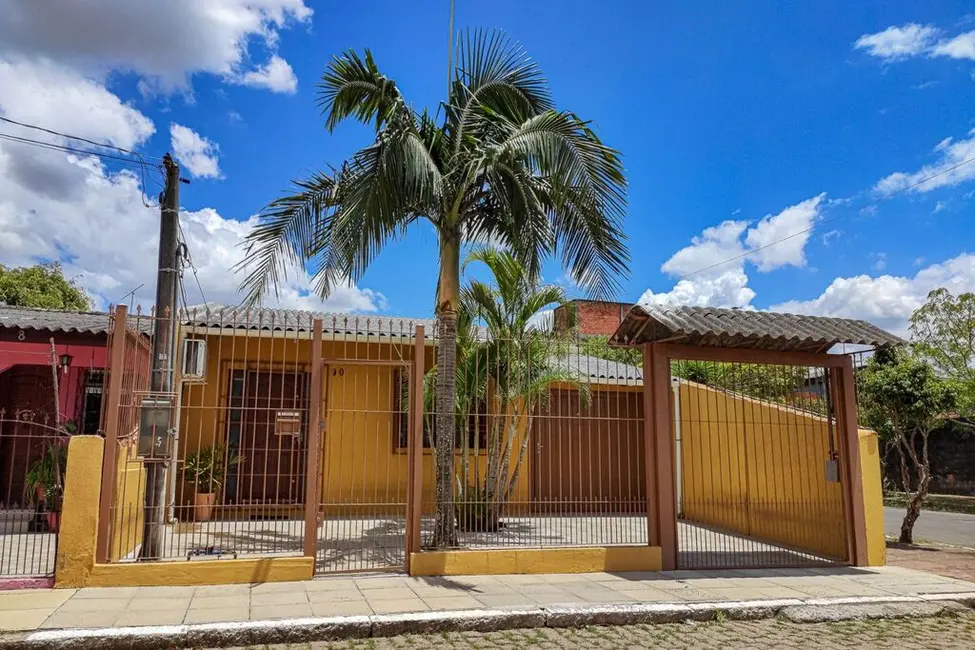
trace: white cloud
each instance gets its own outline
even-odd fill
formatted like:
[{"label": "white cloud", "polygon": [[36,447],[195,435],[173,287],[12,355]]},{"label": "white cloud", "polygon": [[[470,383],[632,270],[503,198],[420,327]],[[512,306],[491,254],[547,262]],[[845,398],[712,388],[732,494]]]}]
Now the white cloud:
[{"label": "white cloud", "polygon": [[170,130],[172,149],[178,161],[194,176],[202,178],[216,178],[221,177],[218,161],[219,146],[189,128],[176,123],[171,123]]},{"label": "white cloud", "polygon": [[164,2],[134,2],[130,0],[95,0],[60,3],[54,12],[47,3],[34,0],[10,0],[0,14],[0,52],[18,52],[31,57],[46,57],[70,63],[85,73],[100,76],[114,69],[134,72],[147,80],[142,89],[158,88],[164,91],[188,88],[190,76],[201,71],[232,79],[245,75],[252,69],[248,47],[256,42],[273,53],[277,46],[280,30],[309,20],[313,11],[304,0],[170,0]]},{"label": "white cloud", "polygon": [[684,304],[702,306],[749,307],[756,294],[748,285],[746,262],[751,262],[762,272],[768,272],[784,266],[805,266],[805,247],[810,237],[812,225],[820,218],[825,193],[782,210],[776,215],[767,215],[750,228],[747,221],[728,220],[716,226],[705,229],[700,236],[694,237],[690,245],[678,251],[662,265],[661,271],[680,278],[671,291],[656,293],[649,289],[641,296],[639,302],[647,304]]},{"label": "white cloud", "polygon": [[975,290],[975,254],[964,253],[942,263],[929,266],[921,270],[914,277],[883,275],[875,278],[865,274],[847,278],[836,278],[819,297],[805,301],[795,300],[771,306],[770,310],[794,313],[862,319],[902,335],[906,334],[909,316],[922,305],[928,293],[935,288],[945,287],[955,294]]},{"label": "white cloud", "polygon": [[274,92],[292,94],[296,92],[297,86],[297,79],[289,63],[275,54],[266,64],[255,69],[246,72],[237,78],[238,83],[250,87],[265,88]]},{"label": "white cloud", "polygon": [[881,32],[862,35],[854,44],[854,48],[866,50],[868,54],[890,61],[897,60],[919,55],[928,50],[936,40],[939,34],[939,30],[933,26],[910,23],[901,26],[891,26]]},{"label": "white cloud", "polygon": [[737,221],[727,220],[716,226],[705,229],[700,236],[693,237],[690,245],[678,251],[662,265],[661,270],[672,275],[684,275],[699,272],[706,267],[718,262],[744,254],[745,250],[740,238],[748,226],[747,221]]},{"label": "white cloud", "polygon": [[943,56],[955,59],[962,59],[975,61],[975,31],[970,31],[941,42],[936,45],[932,50],[932,54],[938,56]]},{"label": "white cloud", "polygon": [[[18,56],[7,59],[0,58],[0,114],[19,121],[42,125],[48,128],[131,149],[147,140],[156,131],[152,121],[136,109],[122,101],[100,84],[85,78],[73,70],[46,60],[29,61]],[[22,133],[36,139],[53,139],[36,131]],[[13,132],[13,128],[5,126],[5,132]],[[85,146],[73,140],[72,146]]]},{"label": "white cloud", "polygon": [[[147,208],[141,176],[130,170],[114,171],[94,156],[69,154],[0,140],[0,262],[14,266],[33,264],[40,260],[60,260],[68,277],[80,276],[79,283],[94,296],[100,309],[143,284],[134,299],[146,306],[153,304],[158,238],[158,209]],[[14,119],[35,121],[85,137],[133,148],[154,133],[152,122],[100,85],[66,69],[48,63],[0,61],[0,111]],[[255,224],[256,216],[241,222],[221,216],[211,208],[181,213],[181,223],[207,299],[230,304],[238,303],[237,286],[242,278],[231,270],[245,255],[239,243]],[[339,287],[324,304],[313,295],[310,279],[302,272],[292,276],[274,304],[300,309],[374,311],[386,304],[381,294],[352,286]],[[215,168],[190,156],[182,160],[188,167],[201,163],[195,172],[211,173]],[[192,302],[202,300],[194,280],[187,278],[186,287]],[[174,145],[194,141],[173,124]]]},{"label": "white cloud", "polygon": [[805,265],[804,248],[810,236],[812,227],[820,214],[820,205],[825,197],[824,193],[785,209],[776,215],[767,215],[754,227],[749,229],[745,241],[748,248],[756,251],[748,256],[755,263],[760,271],[766,272],[780,267],[789,265],[801,267]]},{"label": "white cloud", "polygon": [[642,304],[659,305],[672,304],[698,306],[735,307],[748,307],[757,293],[747,286],[748,278],[742,267],[714,274],[679,280],[671,291],[656,294],[649,288],[637,301]]},{"label": "white cloud", "polygon": [[887,257],[886,253],[874,253],[870,255],[873,260],[872,268],[877,271],[882,271],[886,268],[887,262]]},{"label": "white cloud", "polygon": [[[158,210],[145,207],[139,178],[129,171],[111,172],[98,161],[51,151],[37,150],[51,168],[62,169],[72,185],[71,191],[53,193],[38,191],[10,174],[11,144],[0,145],[0,233],[0,262],[16,266],[36,263],[39,259],[60,259],[68,276],[82,275],[78,283],[95,296],[98,308],[104,308],[142,283],[134,299],[145,307],[153,303],[158,236]],[[241,278],[230,269],[243,259],[244,252],[239,243],[255,224],[256,216],[242,222],[225,218],[212,208],[183,212],[180,217],[190,253],[208,300],[230,304],[239,303],[237,288]],[[292,308],[340,311],[375,311],[386,304],[380,293],[351,286],[341,287],[324,303],[313,295],[311,282],[305,273],[282,286],[281,297],[268,303]],[[190,303],[203,301],[194,281],[190,276],[184,280]]]},{"label": "white cloud", "polygon": [[[938,144],[934,149],[938,159],[933,163],[923,166],[915,172],[895,172],[880,180],[874,189],[883,195],[905,190],[910,187],[912,192],[927,192],[940,187],[956,185],[975,178],[975,162],[966,162],[975,157],[975,128],[967,134],[970,138],[956,141],[949,137]],[[930,178],[925,182],[920,182]],[[918,183],[922,183],[914,187]]]}]

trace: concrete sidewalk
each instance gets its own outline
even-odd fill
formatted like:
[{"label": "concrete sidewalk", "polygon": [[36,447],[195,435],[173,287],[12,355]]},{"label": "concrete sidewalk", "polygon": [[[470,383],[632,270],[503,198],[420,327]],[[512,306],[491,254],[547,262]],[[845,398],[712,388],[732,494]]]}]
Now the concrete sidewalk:
[{"label": "concrete sidewalk", "polygon": [[897,600],[908,596],[947,599],[956,594],[962,602],[975,602],[975,583],[897,567],[868,568],[780,569],[603,574],[564,574],[414,578],[397,575],[323,578],[307,582],[189,587],[92,588],[76,590],[28,590],[0,592],[0,631],[30,632],[35,630],[113,628],[331,617],[359,617],[427,612],[539,610],[554,606],[595,606],[611,604],[650,604],[737,603],[777,601],[820,602],[824,599]]}]

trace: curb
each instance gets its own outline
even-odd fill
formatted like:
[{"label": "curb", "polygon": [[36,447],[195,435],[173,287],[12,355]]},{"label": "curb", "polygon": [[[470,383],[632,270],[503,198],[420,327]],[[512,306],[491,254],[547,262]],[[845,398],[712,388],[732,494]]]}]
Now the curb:
[{"label": "curb", "polygon": [[[704,622],[720,618],[728,620],[755,620],[772,618],[784,612],[821,608],[829,613],[829,620],[860,620],[864,618],[885,618],[918,614],[929,616],[953,614],[964,608],[975,606],[975,592],[923,596],[753,600],[733,602],[667,603],[634,603],[595,605],[564,605],[533,608],[447,611],[363,616],[346,616],[181,625],[90,629],[46,630],[0,635],[0,650],[69,650],[86,649],[111,650],[136,647],[150,649],[197,647],[223,647],[327,641],[395,636],[400,634],[474,631],[487,632],[522,628],[669,623],[689,621]],[[812,621],[807,615],[789,619]]]}]

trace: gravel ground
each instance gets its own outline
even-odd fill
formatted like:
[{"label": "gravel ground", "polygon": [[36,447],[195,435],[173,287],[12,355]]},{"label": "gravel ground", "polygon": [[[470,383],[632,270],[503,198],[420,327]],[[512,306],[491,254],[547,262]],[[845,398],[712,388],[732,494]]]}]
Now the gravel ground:
[{"label": "gravel ground", "polygon": [[642,649],[655,647],[681,649],[810,648],[829,650],[844,648],[880,648],[921,650],[951,648],[975,648],[975,613],[963,615],[921,619],[895,619],[816,624],[796,624],[777,619],[735,622],[731,621],[691,624],[645,625],[567,629],[544,628],[484,633],[446,633],[434,635],[414,635],[317,644],[268,646],[275,650],[293,649],[322,650],[328,648],[381,650],[411,648],[480,649],[519,648],[600,650],[622,648]]}]

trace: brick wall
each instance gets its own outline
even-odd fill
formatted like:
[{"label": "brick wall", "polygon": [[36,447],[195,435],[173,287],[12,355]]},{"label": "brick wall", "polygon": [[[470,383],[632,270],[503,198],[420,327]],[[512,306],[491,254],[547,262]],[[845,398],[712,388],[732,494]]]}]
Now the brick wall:
[{"label": "brick wall", "polygon": [[564,332],[572,326],[572,314],[574,313],[578,332],[583,335],[594,335],[609,336],[613,334],[630,307],[629,303],[590,301],[572,301],[565,305],[558,307],[555,312],[555,327],[557,331]]}]

